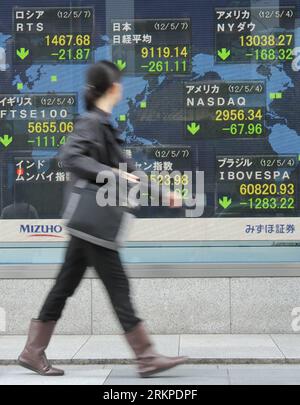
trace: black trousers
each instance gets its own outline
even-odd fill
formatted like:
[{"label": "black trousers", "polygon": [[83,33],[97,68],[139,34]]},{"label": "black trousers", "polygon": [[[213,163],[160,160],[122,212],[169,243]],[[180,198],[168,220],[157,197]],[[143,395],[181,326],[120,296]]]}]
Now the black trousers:
[{"label": "black trousers", "polygon": [[140,321],[136,314],[131,302],[129,281],[122,265],[118,252],[99,246],[90,243],[79,238],[71,237],[67,251],[64,263],[53,287],[46,299],[40,312],[38,319],[42,321],[56,321],[60,318],[68,298],[72,296],[82,279],[86,269],[89,266],[93,266],[104,284],[110,298],[112,305],[124,331],[128,332],[136,326]]}]

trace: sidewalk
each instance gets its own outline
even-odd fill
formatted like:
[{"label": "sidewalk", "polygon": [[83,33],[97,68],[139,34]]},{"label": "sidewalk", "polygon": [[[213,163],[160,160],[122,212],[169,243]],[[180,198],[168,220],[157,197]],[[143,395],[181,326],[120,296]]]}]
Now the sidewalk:
[{"label": "sidewalk", "polygon": [[[300,334],[270,335],[266,334],[258,335],[220,335],[157,335],[152,337],[159,351],[169,356],[184,355],[190,358],[189,363],[202,364],[208,363],[213,364],[243,364],[251,363],[255,364],[274,363],[281,364],[300,363]],[[53,360],[57,363],[74,365],[87,364],[124,364],[132,362],[133,357],[123,337],[118,335],[87,336],[55,335],[47,351],[48,358]],[[18,355],[25,344],[26,336],[0,336],[0,365],[14,365]]]},{"label": "sidewalk", "polygon": [[[0,366],[0,385],[94,385],[105,385],[109,386],[116,385],[123,385],[126,391],[132,390],[127,386],[136,385],[146,385],[150,386],[155,385],[227,385],[300,385],[300,364],[263,364],[217,365],[213,364],[183,365],[174,369],[166,371],[149,378],[143,379],[139,378],[136,373],[135,366],[131,365],[61,365],[65,372],[64,377],[41,377],[30,371],[17,366]],[[111,389],[107,386],[107,390]]]}]

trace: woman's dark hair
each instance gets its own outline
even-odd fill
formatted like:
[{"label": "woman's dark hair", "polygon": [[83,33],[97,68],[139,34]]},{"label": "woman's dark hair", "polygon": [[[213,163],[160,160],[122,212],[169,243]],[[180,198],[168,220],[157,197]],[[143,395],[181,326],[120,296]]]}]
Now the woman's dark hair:
[{"label": "woman's dark hair", "polygon": [[109,88],[114,84],[112,83],[120,82],[121,78],[121,72],[116,65],[109,61],[99,61],[88,69],[87,75],[85,97],[86,110],[91,110],[95,107],[95,103],[98,98],[104,95]]}]

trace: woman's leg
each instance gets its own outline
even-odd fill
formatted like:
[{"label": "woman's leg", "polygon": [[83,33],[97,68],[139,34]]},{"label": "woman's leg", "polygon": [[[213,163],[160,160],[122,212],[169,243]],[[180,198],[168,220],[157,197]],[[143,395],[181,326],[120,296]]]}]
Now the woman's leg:
[{"label": "woman's leg", "polygon": [[60,318],[68,298],[72,296],[80,283],[87,267],[87,259],[85,255],[85,251],[84,246],[86,242],[78,238],[72,237],[69,243],[63,265],[56,279],[55,284],[49,293],[40,311],[38,319],[44,322],[47,321],[56,321]]},{"label": "woman's leg", "polygon": [[85,242],[75,238],[71,238],[67,251],[64,263],[54,286],[49,293],[41,310],[38,319],[32,319],[30,325],[26,345],[18,359],[19,364],[24,367],[36,372],[41,375],[46,376],[60,376],[64,374],[63,370],[52,367],[47,358],[45,353],[56,325],[56,321],[60,318],[67,299],[72,295],[79,284],[82,278],[87,265],[83,247]]},{"label": "woman's leg", "polygon": [[137,317],[131,301],[129,281],[122,265],[118,252],[100,247],[89,243],[88,247],[89,257],[99,276],[102,280],[108,292],[112,304],[118,318],[125,332],[125,336],[137,359],[138,370],[141,377],[146,377],[151,375],[171,368],[186,362],[186,357],[177,357],[171,358],[158,354],[154,349],[153,344],[145,327],[142,321]]},{"label": "woman's leg", "polygon": [[111,303],[124,331],[127,332],[133,329],[141,321],[137,316],[131,300],[129,280],[123,268],[118,251],[111,250],[92,244],[88,244],[88,253],[91,264],[95,269],[99,277],[102,281],[108,293]]}]

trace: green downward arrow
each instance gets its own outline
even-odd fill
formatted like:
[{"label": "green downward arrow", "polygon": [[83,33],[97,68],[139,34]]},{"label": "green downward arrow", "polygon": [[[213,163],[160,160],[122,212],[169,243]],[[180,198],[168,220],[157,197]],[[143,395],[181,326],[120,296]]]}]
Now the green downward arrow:
[{"label": "green downward arrow", "polygon": [[227,197],[228,196],[223,196],[225,197],[219,198],[219,202],[220,206],[224,208],[225,209],[227,209],[232,203],[232,199]]},{"label": "green downward arrow", "polygon": [[223,48],[220,50],[218,50],[218,56],[224,61],[230,56],[231,52],[232,51],[225,49],[227,48]]},{"label": "green downward arrow", "polygon": [[124,61],[120,59],[118,59],[115,64],[116,64],[116,65],[119,69],[121,71],[125,69],[127,65],[126,61]]},{"label": "green downward arrow", "polygon": [[24,48],[21,48],[16,51],[16,52],[20,59],[23,60],[29,55],[29,50]]},{"label": "green downward arrow", "polygon": [[6,134],[1,137],[0,138],[0,142],[4,147],[8,147],[12,142],[13,141],[13,137]]},{"label": "green downward arrow", "polygon": [[189,133],[190,132],[193,135],[197,134],[200,129],[200,124],[195,123],[197,122],[192,122],[192,123],[187,125],[187,129]]}]

